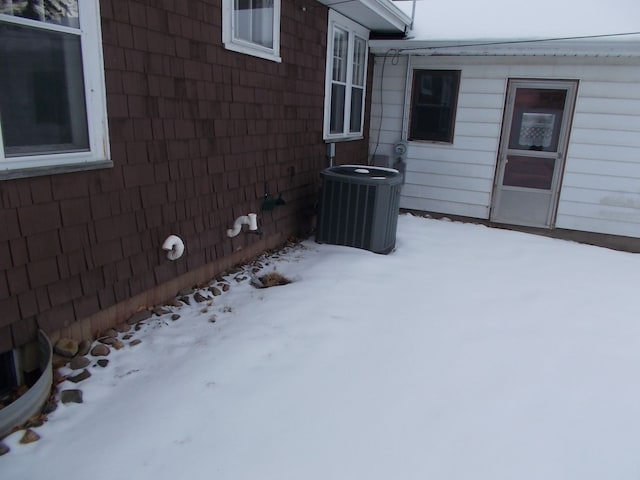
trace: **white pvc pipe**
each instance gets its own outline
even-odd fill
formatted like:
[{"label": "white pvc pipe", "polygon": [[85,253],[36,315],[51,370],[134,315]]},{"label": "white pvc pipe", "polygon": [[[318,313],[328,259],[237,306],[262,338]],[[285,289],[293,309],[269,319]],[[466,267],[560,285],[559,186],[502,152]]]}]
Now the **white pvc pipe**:
[{"label": "white pvc pipe", "polygon": [[183,254],[185,250],[185,245],[181,238],[175,235],[170,235],[165,241],[162,246],[163,250],[167,251],[167,258],[173,261],[179,259]]},{"label": "white pvc pipe", "polygon": [[249,213],[249,214],[245,216],[241,216],[236,219],[232,228],[227,230],[227,237],[234,237],[238,235],[242,229],[242,225],[249,225],[249,230],[254,231],[258,230],[257,221],[257,214],[253,213]]}]

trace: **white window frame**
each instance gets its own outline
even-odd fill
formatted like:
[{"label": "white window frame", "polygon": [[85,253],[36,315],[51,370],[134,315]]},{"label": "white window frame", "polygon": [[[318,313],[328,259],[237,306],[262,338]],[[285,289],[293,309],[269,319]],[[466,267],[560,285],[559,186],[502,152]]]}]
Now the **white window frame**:
[{"label": "white window frame", "polygon": [[0,14],[0,22],[16,24],[46,30],[80,36],[83,67],[83,74],[89,143],[88,151],[31,155],[12,157],[5,157],[2,135],[2,127],[0,123],[0,179],[40,175],[78,170],[112,167],[110,159],[103,58],[99,6],[98,0],[81,0],[79,11],[80,29],[63,26],[4,14]]},{"label": "white window frame", "polygon": [[[340,14],[334,10],[330,10],[327,40],[325,91],[324,116],[323,139],[327,141],[354,140],[363,139],[364,119],[367,89],[368,52],[369,30],[361,25]],[[339,133],[331,133],[330,129],[331,115],[333,72],[333,58],[334,42],[336,29],[343,31],[348,33],[347,70],[346,74],[343,131]],[[363,90],[360,123],[360,128],[358,132],[350,132],[351,118],[351,96],[353,85],[354,47],[356,37],[363,39],[365,43]]]},{"label": "white window frame", "polygon": [[240,38],[236,38],[235,32],[234,13],[234,0],[223,0],[222,5],[222,18],[223,22],[222,29],[222,37],[223,43],[226,49],[280,63],[281,62],[280,51],[280,29],[281,7],[281,0],[273,0],[273,48],[269,48]]}]

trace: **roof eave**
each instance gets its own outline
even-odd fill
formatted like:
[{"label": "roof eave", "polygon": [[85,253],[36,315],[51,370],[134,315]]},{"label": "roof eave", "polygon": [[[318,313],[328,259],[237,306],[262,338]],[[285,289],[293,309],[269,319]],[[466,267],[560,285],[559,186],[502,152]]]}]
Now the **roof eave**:
[{"label": "roof eave", "polygon": [[389,0],[317,0],[322,4],[332,9],[369,29],[373,32],[382,33],[404,33],[411,23],[411,18]]}]

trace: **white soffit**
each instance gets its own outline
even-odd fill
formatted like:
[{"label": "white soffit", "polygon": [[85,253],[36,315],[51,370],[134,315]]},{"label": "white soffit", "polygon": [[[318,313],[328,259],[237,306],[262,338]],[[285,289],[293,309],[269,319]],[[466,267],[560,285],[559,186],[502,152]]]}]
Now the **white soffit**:
[{"label": "white soffit", "polygon": [[317,0],[321,3],[365,27],[373,32],[380,33],[392,33],[396,34],[405,32],[411,22],[411,17],[406,14],[392,2],[388,0]]}]

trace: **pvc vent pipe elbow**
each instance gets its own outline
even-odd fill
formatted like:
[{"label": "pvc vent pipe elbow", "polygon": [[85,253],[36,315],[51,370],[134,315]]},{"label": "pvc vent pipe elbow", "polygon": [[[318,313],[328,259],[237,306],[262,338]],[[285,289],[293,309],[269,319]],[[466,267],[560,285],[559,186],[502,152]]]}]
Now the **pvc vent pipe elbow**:
[{"label": "pvc vent pipe elbow", "polygon": [[172,261],[179,259],[184,253],[185,247],[184,243],[181,238],[175,235],[170,235],[165,241],[162,246],[163,250],[167,251],[167,258]]},{"label": "pvc vent pipe elbow", "polygon": [[227,230],[227,236],[231,238],[237,236],[240,232],[242,228],[242,225],[249,225],[249,230],[254,231],[258,230],[257,219],[257,213],[250,213],[245,216],[241,216],[236,219],[232,228]]}]

